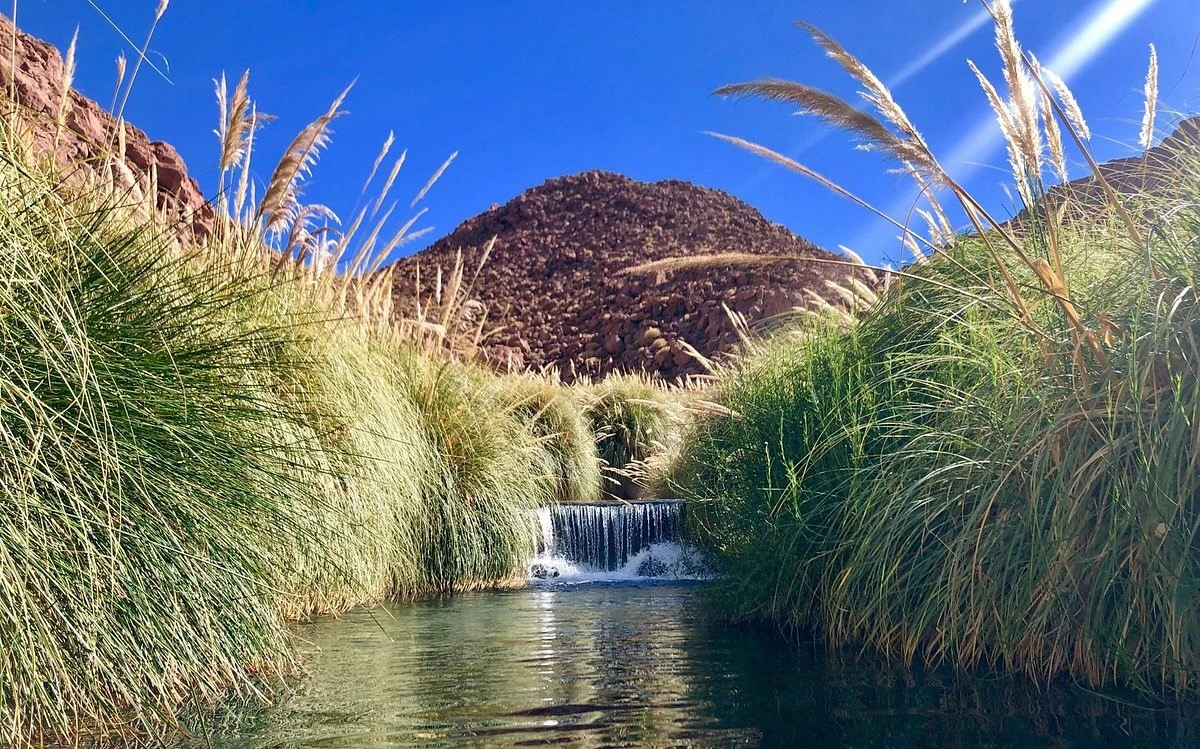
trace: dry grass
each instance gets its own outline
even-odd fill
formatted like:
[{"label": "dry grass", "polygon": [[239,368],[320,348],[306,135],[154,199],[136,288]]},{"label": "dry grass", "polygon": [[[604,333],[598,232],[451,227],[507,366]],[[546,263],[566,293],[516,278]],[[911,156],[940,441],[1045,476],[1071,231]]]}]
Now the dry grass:
[{"label": "dry grass", "polygon": [[733,266],[738,267],[752,267],[790,262],[804,262],[812,259],[800,256],[793,257],[744,253],[721,253],[706,255],[694,255],[662,259],[622,269],[618,273],[622,275],[646,275],[658,273],[666,273],[685,270],[704,269]]}]

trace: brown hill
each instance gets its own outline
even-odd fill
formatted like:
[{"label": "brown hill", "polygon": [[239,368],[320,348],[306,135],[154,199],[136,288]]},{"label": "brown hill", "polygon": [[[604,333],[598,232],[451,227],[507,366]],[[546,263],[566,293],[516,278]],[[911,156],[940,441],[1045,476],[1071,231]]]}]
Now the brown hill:
[{"label": "brown hill", "polygon": [[[94,101],[71,89],[63,100],[64,64],[62,56],[54,46],[15,29],[10,19],[0,14],[0,114],[7,115],[15,100],[20,121],[36,154],[52,155],[68,181],[82,179],[92,171],[103,172],[110,156],[117,157],[111,163],[114,186],[120,191],[139,191],[148,174],[155,173],[156,203],[167,214],[179,219],[180,227],[199,234],[210,233],[214,219],[213,208],[205,199],[196,181],[188,176],[187,169],[177,151],[168,143],[150,140],[145,133],[128,123],[117,121]],[[118,124],[124,130],[123,137],[117,137]],[[125,149],[116,154],[119,144]]]},{"label": "brown hill", "polygon": [[649,184],[608,172],[594,171],[551,180],[466,222],[427,249],[395,264],[396,294],[402,309],[411,309],[418,265],[424,294],[430,294],[435,268],[450,269],[460,248],[468,269],[474,269],[485,245],[496,236],[495,246],[471,294],[488,307],[490,321],[499,328],[484,347],[485,357],[530,368],[557,367],[566,380],[616,371],[649,371],[670,379],[704,370],[685,350],[683,340],[709,357],[732,348],[737,336],[721,305],[726,304],[753,322],[805,303],[804,289],[828,293],[823,280],[845,278],[846,267],[813,261],[840,259],[768,220],[751,207],[728,194],[673,179]]},{"label": "brown hill", "polygon": [[[1194,116],[1180,121],[1169,135],[1157,145],[1137,156],[1112,160],[1099,165],[1099,172],[1117,193],[1171,197],[1179,186],[1194,184],[1194,180],[1181,179],[1182,173],[1200,167],[1200,116]],[[1096,215],[1106,209],[1107,202],[1103,187],[1093,175],[1051,188],[1049,194],[1056,207],[1065,204],[1076,218]]]}]

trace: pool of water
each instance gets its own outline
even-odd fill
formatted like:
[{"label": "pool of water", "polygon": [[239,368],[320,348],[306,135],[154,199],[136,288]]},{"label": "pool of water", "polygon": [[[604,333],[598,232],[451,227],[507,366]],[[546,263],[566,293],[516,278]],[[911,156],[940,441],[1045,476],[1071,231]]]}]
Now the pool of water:
[{"label": "pool of water", "polygon": [[222,748],[493,747],[560,746],[577,747],[1141,747],[1200,747],[1200,725],[1173,710],[1152,711],[1068,688],[1039,692],[1015,681],[892,671],[861,661],[838,659],[763,632],[710,625],[704,619],[703,585],[574,585],[479,593],[364,610],[299,627],[310,675],[277,707],[232,719],[194,744]]}]

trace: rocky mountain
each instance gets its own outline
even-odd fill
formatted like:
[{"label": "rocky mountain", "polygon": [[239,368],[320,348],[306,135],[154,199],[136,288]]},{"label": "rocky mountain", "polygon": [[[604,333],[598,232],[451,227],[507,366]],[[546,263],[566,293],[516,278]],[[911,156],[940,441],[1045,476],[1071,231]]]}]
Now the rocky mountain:
[{"label": "rocky mountain", "polygon": [[467,269],[473,272],[484,248],[494,236],[496,243],[475,284],[472,296],[485,303],[496,332],[487,340],[484,353],[489,359],[523,368],[556,367],[566,380],[618,371],[648,371],[669,379],[705,371],[684,347],[684,341],[709,357],[733,348],[737,336],[722,304],[756,321],[806,303],[806,288],[828,296],[825,279],[844,279],[847,267],[823,262],[845,260],[807,242],[730,195],[674,179],[649,184],[600,170],[549,180],[468,221],[424,251],[395,264],[396,294],[401,309],[411,309],[419,268],[423,296],[431,294],[437,266],[448,271],[461,249]]},{"label": "rocky mountain", "polygon": [[0,14],[0,114],[7,117],[14,98],[18,109],[18,121],[26,130],[36,154],[52,156],[68,181],[88,175],[110,155],[124,156],[113,162],[113,179],[118,190],[137,190],[152,170],[157,176],[157,203],[165,212],[179,220],[181,228],[200,234],[210,233],[215,213],[174,147],[164,141],[153,141],[142,131],[127,123],[117,121],[94,101],[73,90],[69,91],[66,100],[64,126],[60,129],[58,123],[63,101],[64,62],[62,56],[54,46],[15,29],[10,19]]},{"label": "rocky mountain", "polygon": [[[1181,120],[1159,144],[1137,156],[1112,160],[1099,165],[1099,172],[1116,192],[1130,194],[1149,194],[1161,197],[1170,197],[1174,188],[1182,184],[1195,185],[1195,179],[1181,180],[1181,170],[1200,170],[1200,115]],[[1049,195],[1056,206],[1064,206],[1077,217],[1089,216],[1105,209],[1107,202],[1103,188],[1093,175],[1050,188]]]},{"label": "rocky mountain", "polygon": [[[648,371],[670,379],[703,371],[684,343],[709,357],[734,349],[737,335],[722,306],[728,306],[754,323],[807,302],[806,290],[834,299],[824,282],[843,280],[851,269],[828,262],[840,259],[788,231],[728,194],[673,179],[650,184],[599,171],[552,179],[466,222],[426,250],[395,264],[395,295],[402,311],[411,309],[420,267],[422,297],[432,294],[436,268],[450,270],[460,249],[470,273],[491,238],[497,240],[471,292],[487,307],[493,331],[482,353],[497,365],[534,369],[556,367],[567,380],[617,371]],[[53,46],[14,29],[10,20],[0,15],[0,114],[5,121],[15,98],[19,121],[36,153],[53,157],[68,179],[92,178],[97,166],[109,163],[116,188],[136,191],[150,173],[156,174],[156,203],[188,233],[204,236],[212,231],[215,213],[174,148],[113,117],[91,99],[71,90],[62,109],[64,65],[61,55]],[[1195,170],[1200,142],[1200,117],[1183,120],[1162,143],[1144,154],[1100,165],[1107,180],[1119,191],[1169,194],[1181,168]],[[1100,184],[1088,177],[1051,189],[1051,198],[1082,217],[1106,211]]]}]

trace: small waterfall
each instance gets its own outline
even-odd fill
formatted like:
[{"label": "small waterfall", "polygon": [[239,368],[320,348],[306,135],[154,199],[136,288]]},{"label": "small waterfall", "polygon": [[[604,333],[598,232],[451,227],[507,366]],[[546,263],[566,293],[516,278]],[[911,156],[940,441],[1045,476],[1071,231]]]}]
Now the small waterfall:
[{"label": "small waterfall", "polygon": [[549,514],[551,537],[546,549],[550,554],[595,571],[613,571],[625,567],[631,558],[654,543],[678,542],[683,504],[675,500],[632,504],[590,505],[561,505],[541,509]]},{"label": "small waterfall", "polygon": [[689,568],[694,556],[680,544],[684,507],[682,501],[654,501],[628,504],[557,505],[538,509],[534,529],[539,555],[531,564],[531,576],[538,579],[559,578],[595,580],[669,576],[678,577],[695,576]]},{"label": "small waterfall", "polygon": [[539,555],[552,555],[554,547],[554,538],[552,513],[550,507],[541,507],[536,512],[536,517],[537,551]]}]

